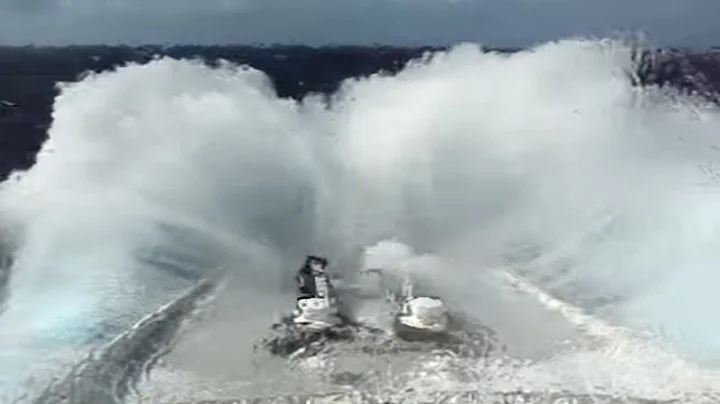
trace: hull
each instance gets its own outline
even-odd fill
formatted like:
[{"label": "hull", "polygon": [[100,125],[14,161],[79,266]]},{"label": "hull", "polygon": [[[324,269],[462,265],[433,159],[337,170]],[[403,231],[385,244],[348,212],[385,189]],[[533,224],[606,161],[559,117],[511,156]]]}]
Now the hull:
[{"label": "hull", "polygon": [[408,341],[450,341],[450,336],[447,327],[437,326],[426,326],[414,319],[406,318],[408,317],[397,316],[394,321],[393,326],[394,334],[400,339]]},{"label": "hull", "polygon": [[331,300],[322,298],[307,298],[298,300],[295,311],[293,313],[291,321],[294,327],[309,331],[319,331],[338,326],[343,323],[340,316],[339,311],[336,305],[332,304]]},{"label": "hull", "polygon": [[407,340],[443,340],[447,338],[451,327],[451,317],[444,304],[440,299],[425,297],[408,298],[403,304],[401,310],[395,317],[393,328],[396,335],[400,338]]}]

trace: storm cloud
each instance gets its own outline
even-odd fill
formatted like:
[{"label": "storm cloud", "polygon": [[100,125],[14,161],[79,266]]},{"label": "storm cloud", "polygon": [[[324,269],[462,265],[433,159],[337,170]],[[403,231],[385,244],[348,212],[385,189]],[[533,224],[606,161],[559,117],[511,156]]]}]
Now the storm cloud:
[{"label": "storm cloud", "polygon": [[720,13],[720,1],[714,0],[0,0],[0,44],[138,43],[231,43],[368,44],[412,45],[417,44],[445,44],[470,41],[496,46],[520,46],[574,35],[597,36],[644,33],[651,42],[660,45],[706,47],[720,44],[720,25],[715,20]]}]

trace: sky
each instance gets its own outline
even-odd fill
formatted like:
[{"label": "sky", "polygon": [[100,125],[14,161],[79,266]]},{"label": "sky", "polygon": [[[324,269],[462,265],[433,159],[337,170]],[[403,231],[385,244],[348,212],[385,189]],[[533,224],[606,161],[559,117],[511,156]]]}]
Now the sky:
[{"label": "sky", "polygon": [[704,48],[720,44],[720,26],[716,19],[720,12],[720,0],[0,0],[0,44],[61,44],[80,43],[131,44],[192,43],[196,44],[225,43],[274,43],[318,45],[333,44],[443,45],[469,41],[491,46],[520,46],[578,35],[606,36],[641,32],[654,45]]}]

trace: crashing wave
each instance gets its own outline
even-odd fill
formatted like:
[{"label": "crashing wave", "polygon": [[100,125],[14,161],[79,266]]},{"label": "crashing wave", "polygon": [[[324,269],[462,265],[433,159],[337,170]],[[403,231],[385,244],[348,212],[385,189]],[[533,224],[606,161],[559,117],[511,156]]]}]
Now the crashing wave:
[{"label": "crashing wave", "polygon": [[136,390],[138,383],[143,375],[148,375],[163,355],[169,352],[181,328],[192,313],[199,309],[206,298],[210,297],[216,286],[214,282],[203,280],[181,295],[141,320],[128,330],[117,337],[99,352],[92,353],[71,369],[65,377],[47,387],[35,401],[35,404],[99,404],[103,403],[114,404],[121,402],[131,390]]},{"label": "crashing wave", "polygon": [[[407,403],[422,404],[448,403],[459,404],[481,403],[486,404],[671,404],[679,402],[675,400],[652,400],[637,398],[627,398],[604,395],[571,395],[564,393],[526,393],[520,392],[492,393],[488,394],[472,391],[465,391],[461,392],[437,392],[433,394],[423,394],[422,398],[409,396],[396,399],[387,399],[368,394],[355,392],[349,393],[333,393],[314,395],[305,395],[245,398],[184,402],[175,404],[301,404],[328,404],[332,403],[359,404],[403,404]],[[705,401],[693,401],[697,404],[712,403],[709,399]]]}]

